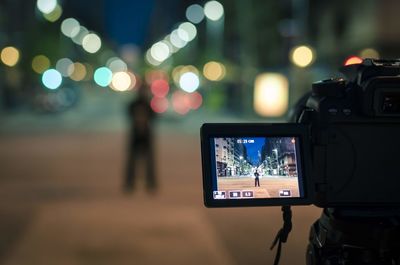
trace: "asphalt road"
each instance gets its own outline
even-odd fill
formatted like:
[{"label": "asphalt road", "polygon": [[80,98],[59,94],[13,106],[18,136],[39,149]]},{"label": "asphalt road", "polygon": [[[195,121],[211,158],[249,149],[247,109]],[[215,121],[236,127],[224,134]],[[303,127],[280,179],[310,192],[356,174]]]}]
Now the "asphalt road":
[{"label": "asphalt road", "polygon": [[[125,155],[125,134],[113,132],[93,133],[78,133],[42,132],[32,135],[21,133],[16,135],[6,134],[0,137],[0,264],[14,265],[83,264],[272,264],[275,251],[270,252],[269,247],[276,233],[281,226],[281,215],[279,207],[221,209],[207,209],[203,206],[202,197],[200,153],[200,144],[197,134],[159,133],[156,140],[157,168],[160,189],[154,194],[146,194],[143,179],[132,194],[123,193],[121,187]],[[283,249],[281,264],[305,264],[305,252],[309,228],[312,223],[320,215],[320,209],[310,206],[293,208],[293,231]]]}]

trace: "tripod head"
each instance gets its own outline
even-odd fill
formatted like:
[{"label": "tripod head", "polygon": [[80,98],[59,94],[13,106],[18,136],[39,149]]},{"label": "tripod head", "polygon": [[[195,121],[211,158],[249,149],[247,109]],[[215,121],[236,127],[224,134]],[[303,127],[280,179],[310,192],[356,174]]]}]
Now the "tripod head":
[{"label": "tripod head", "polygon": [[400,264],[400,213],[399,209],[391,209],[385,208],[373,209],[324,208],[321,217],[311,226],[309,241],[306,256],[306,265],[394,265]]}]

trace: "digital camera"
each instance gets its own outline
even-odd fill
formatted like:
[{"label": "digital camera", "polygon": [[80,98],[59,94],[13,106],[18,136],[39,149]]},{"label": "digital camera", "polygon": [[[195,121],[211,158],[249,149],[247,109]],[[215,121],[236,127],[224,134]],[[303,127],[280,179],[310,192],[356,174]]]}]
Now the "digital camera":
[{"label": "digital camera", "polygon": [[383,60],[365,59],[362,63],[346,66],[341,69],[345,78],[337,78],[320,81],[313,84],[311,92],[297,110],[295,123],[267,124],[203,124],[201,131],[204,202],[209,207],[258,206],[277,205],[299,205],[314,204],[320,207],[365,207],[400,206],[400,60]]}]

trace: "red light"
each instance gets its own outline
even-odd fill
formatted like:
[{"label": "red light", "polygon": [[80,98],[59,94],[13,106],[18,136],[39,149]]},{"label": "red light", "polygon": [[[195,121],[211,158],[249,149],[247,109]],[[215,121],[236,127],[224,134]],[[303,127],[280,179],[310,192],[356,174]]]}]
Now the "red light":
[{"label": "red light", "polygon": [[176,112],[179,114],[184,115],[189,112],[190,108],[187,97],[184,92],[179,91],[177,91],[173,93],[172,98],[172,104],[175,111]]},{"label": "red light", "polygon": [[154,112],[159,113],[165,113],[163,112],[167,111],[169,104],[167,99],[165,98],[159,98],[155,97],[151,100],[150,105],[151,107]]},{"label": "red light", "polygon": [[169,85],[167,81],[162,79],[158,80],[154,80],[151,85],[151,90],[154,96],[161,98],[165,97],[168,94],[169,90]]},{"label": "red light", "polygon": [[153,81],[162,79],[168,81],[168,75],[165,71],[161,70],[152,70],[145,73],[145,79],[147,83],[149,85],[153,83]]},{"label": "red light", "polygon": [[201,94],[197,93],[199,92],[196,92],[189,94],[189,105],[191,109],[195,110],[199,108],[202,104],[203,99],[202,98]]},{"label": "red light", "polygon": [[363,59],[357,56],[351,56],[349,57],[345,60],[344,65],[345,66],[356,64],[361,64],[363,61]]}]

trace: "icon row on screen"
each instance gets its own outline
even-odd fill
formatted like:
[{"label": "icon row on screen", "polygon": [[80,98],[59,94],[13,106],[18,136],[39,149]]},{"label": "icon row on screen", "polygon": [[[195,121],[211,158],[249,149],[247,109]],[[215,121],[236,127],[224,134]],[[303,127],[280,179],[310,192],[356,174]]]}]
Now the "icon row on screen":
[{"label": "icon row on screen", "polygon": [[254,198],[254,191],[248,190],[244,190],[242,191],[238,190],[235,190],[231,191],[214,191],[213,194],[214,199],[231,199],[250,198]]}]

